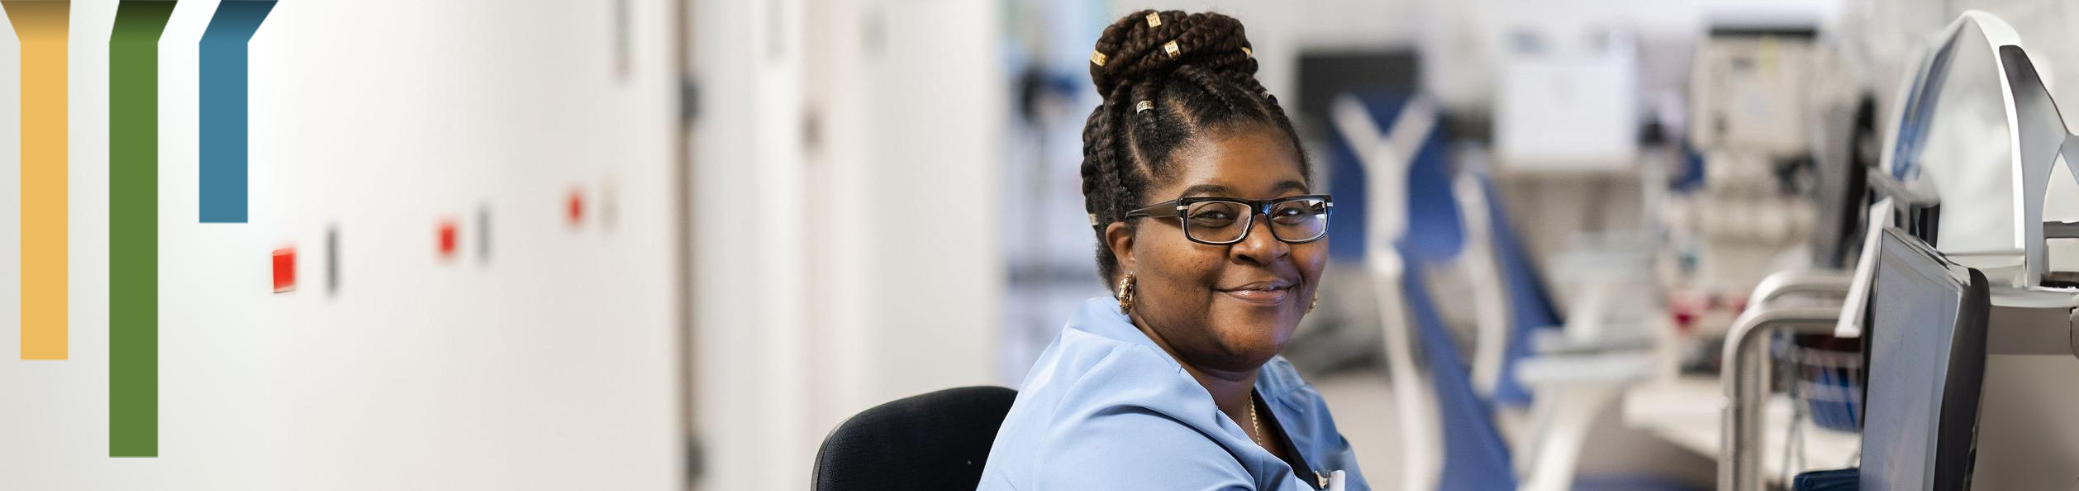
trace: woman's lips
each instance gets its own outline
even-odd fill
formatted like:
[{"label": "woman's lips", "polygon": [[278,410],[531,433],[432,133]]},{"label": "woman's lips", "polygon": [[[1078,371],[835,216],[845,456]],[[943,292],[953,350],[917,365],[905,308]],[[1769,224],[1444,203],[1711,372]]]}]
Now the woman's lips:
[{"label": "woman's lips", "polygon": [[1219,290],[1224,294],[1246,303],[1264,306],[1274,306],[1282,304],[1291,291],[1290,287],[1268,289],[1245,289]]}]

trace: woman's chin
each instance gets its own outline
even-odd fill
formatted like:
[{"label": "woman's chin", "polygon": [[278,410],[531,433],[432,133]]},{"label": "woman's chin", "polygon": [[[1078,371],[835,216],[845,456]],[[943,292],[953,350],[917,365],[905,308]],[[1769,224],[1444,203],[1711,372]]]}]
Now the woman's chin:
[{"label": "woman's chin", "polygon": [[1278,354],[1290,333],[1290,329],[1280,329],[1277,322],[1251,322],[1247,323],[1225,323],[1221,337],[1226,351],[1240,362],[1244,362],[1251,367],[1257,366]]},{"label": "woman's chin", "polygon": [[1282,330],[1289,333],[1290,329],[1280,329],[1288,324],[1296,324],[1300,308],[1289,301],[1272,304],[1265,304],[1227,299],[1217,299],[1210,308],[1209,319],[1216,324],[1235,326],[1237,330],[1276,333]]}]

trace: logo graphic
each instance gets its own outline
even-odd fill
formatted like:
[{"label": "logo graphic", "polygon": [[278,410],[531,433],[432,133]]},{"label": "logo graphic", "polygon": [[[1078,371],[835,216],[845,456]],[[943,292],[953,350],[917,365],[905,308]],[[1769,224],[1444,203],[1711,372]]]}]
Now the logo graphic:
[{"label": "logo graphic", "polygon": [[[158,457],[158,54],[160,38],[177,2],[172,0],[121,0],[109,41],[109,456],[114,457]],[[67,66],[70,2],[61,0],[0,0],[21,42],[21,193],[22,199],[21,360],[65,360],[69,358],[67,253],[68,117]],[[224,0],[217,9],[200,42],[200,221],[204,223],[245,223],[247,219],[247,43],[275,4],[274,0]]]}]

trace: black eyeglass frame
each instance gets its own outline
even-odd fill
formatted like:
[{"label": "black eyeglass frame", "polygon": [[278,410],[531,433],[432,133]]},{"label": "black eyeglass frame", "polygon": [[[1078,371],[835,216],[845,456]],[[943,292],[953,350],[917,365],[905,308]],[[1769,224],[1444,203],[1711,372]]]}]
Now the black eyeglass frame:
[{"label": "black eyeglass frame", "polygon": [[[1183,228],[1187,239],[1197,243],[1212,245],[1231,245],[1245,240],[1253,230],[1255,216],[1262,215],[1269,219],[1275,219],[1270,214],[1274,207],[1283,203],[1305,200],[1322,200],[1324,210],[1320,217],[1323,222],[1319,235],[1302,240],[1289,240],[1279,235],[1275,226],[1269,228],[1274,238],[1288,244],[1301,244],[1315,242],[1327,237],[1327,221],[1332,214],[1334,204],[1331,195],[1318,194],[1286,197],[1266,200],[1250,200],[1222,197],[1188,197],[1154,204],[1127,212],[1122,218],[1127,219],[1146,217],[1167,217],[1158,213],[1172,210]],[[1207,202],[1224,202],[1244,205],[1251,212],[1242,217],[1243,232],[1233,240],[1223,242],[1203,240],[1192,234],[1188,211],[1192,205]]]}]

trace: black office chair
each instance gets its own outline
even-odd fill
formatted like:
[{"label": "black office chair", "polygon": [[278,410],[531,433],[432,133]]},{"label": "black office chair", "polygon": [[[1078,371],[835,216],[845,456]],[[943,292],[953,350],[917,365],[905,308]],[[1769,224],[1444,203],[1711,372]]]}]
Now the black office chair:
[{"label": "black office chair", "polygon": [[1002,387],[980,386],[947,389],[892,401],[861,412],[840,424],[826,437],[818,451],[813,478],[813,491],[944,490],[972,491],[978,487],[984,465],[997,432],[1017,395],[1015,390]]}]

